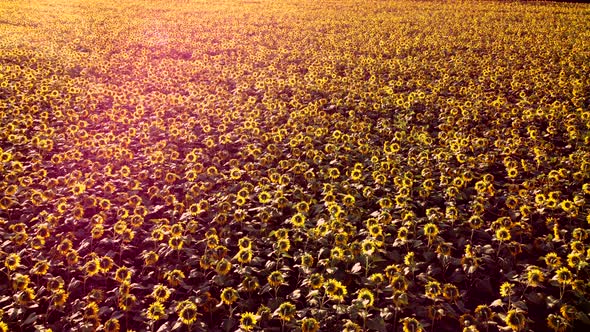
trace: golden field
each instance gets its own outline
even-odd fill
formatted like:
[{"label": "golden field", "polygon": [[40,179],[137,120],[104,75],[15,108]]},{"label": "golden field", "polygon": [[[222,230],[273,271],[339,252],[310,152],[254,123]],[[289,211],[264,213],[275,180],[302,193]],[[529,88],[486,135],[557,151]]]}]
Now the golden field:
[{"label": "golden field", "polygon": [[209,1],[1,0],[0,15],[0,331],[572,331],[590,328],[590,5],[545,3],[312,0]]}]

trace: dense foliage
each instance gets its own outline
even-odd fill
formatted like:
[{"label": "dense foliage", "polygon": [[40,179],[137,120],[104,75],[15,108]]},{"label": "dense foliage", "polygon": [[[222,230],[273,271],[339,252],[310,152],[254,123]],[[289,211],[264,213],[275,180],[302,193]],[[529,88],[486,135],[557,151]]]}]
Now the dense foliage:
[{"label": "dense foliage", "polygon": [[589,326],[590,120],[590,5],[504,2],[320,1],[307,0],[213,1],[2,0],[0,10],[0,331],[236,331],[498,331],[566,331]]}]

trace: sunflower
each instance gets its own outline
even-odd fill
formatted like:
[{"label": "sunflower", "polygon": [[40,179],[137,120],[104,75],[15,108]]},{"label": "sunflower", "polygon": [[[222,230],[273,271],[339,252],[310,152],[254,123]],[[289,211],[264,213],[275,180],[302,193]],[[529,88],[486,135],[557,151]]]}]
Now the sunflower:
[{"label": "sunflower", "polygon": [[277,243],[277,248],[280,252],[284,252],[284,253],[288,252],[291,246],[290,241],[290,240],[286,238],[281,238],[283,239],[279,239]]},{"label": "sunflower", "polygon": [[313,273],[313,274],[309,276],[305,282],[307,284],[313,289],[318,289],[322,287],[324,283],[324,278],[321,274],[317,273]]},{"label": "sunflower", "polygon": [[246,237],[243,237],[238,240],[238,245],[240,249],[251,249],[252,245],[252,241],[250,238]]},{"label": "sunflower", "polygon": [[252,250],[248,249],[241,249],[235,256],[239,263],[244,264],[245,264],[249,263],[252,259],[253,254]]},{"label": "sunflower", "polygon": [[369,276],[369,279],[373,285],[378,286],[384,283],[386,279],[385,280],[385,276],[381,273],[373,273],[373,274]]},{"label": "sunflower", "polygon": [[148,307],[146,315],[149,320],[156,321],[166,317],[165,309],[162,303],[157,301],[155,302],[154,302]]},{"label": "sunflower", "polygon": [[572,252],[567,255],[567,260],[568,264],[571,268],[575,268],[579,266],[583,261],[584,260],[584,256],[583,253],[576,252]]},{"label": "sunflower", "polygon": [[406,291],[408,287],[408,283],[406,279],[403,275],[399,274],[396,274],[391,280],[391,286],[392,286],[394,290],[402,291]]},{"label": "sunflower", "polygon": [[567,322],[572,322],[579,318],[580,314],[576,308],[572,305],[565,304],[560,307],[560,312]]},{"label": "sunflower", "polygon": [[519,311],[512,309],[514,310],[509,310],[505,318],[505,322],[508,327],[515,331],[520,331],[524,329],[526,325],[526,316],[522,313],[524,312]]},{"label": "sunflower", "polygon": [[504,282],[500,287],[500,296],[505,297],[509,297],[513,295],[514,295],[514,284],[508,282]]},{"label": "sunflower", "polygon": [[62,289],[58,289],[51,295],[51,299],[52,303],[55,307],[60,307],[64,306],[67,300],[69,295],[66,291]]},{"label": "sunflower", "polygon": [[519,202],[518,197],[513,195],[511,195],[506,198],[505,205],[510,209],[515,209]]},{"label": "sunflower", "polygon": [[570,327],[570,325],[564,317],[557,315],[553,314],[549,314],[547,318],[547,326],[552,330],[556,332],[563,332],[567,331]]},{"label": "sunflower", "polygon": [[283,284],[285,280],[283,274],[279,271],[273,271],[267,278],[267,280],[270,286],[273,287],[278,287]]},{"label": "sunflower", "polygon": [[93,227],[91,230],[91,235],[93,239],[99,239],[103,236],[104,232],[104,227],[102,224],[98,224],[94,226]]},{"label": "sunflower", "polygon": [[119,220],[113,225],[113,229],[116,234],[122,235],[125,231],[127,229],[127,225],[125,221],[123,220]]},{"label": "sunflower", "polygon": [[132,274],[132,270],[124,266],[120,267],[115,271],[115,278],[117,281],[123,283],[121,282],[129,281],[131,278]]},{"label": "sunflower", "polygon": [[180,285],[183,281],[185,277],[185,274],[181,270],[175,269],[174,270],[166,272],[164,275],[170,286],[175,287]]},{"label": "sunflower", "polygon": [[344,300],[345,295],[347,294],[347,290],[345,286],[339,281],[335,279],[328,279],[328,280],[324,285],[324,289],[326,290],[326,294],[328,295],[330,299],[340,302]]},{"label": "sunflower", "polygon": [[492,320],[494,313],[491,308],[487,305],[478,305],[475,309],[474,311],[476,319],[481,322],[486,322]]},{"label": "sunflower", "polygon": [[258,289],[260,286],[259,282],[257,277],[255,276],[246,275],[242,281],[239,290],[244,290],[247,292],[252,292]]},{"label": "sunflower", "polygon": [[16,302],[20,305],[26,305],[30,304],[36,299],[36,295],[35,291],[31,288],[25,288],[25,289],[17,293],[17,300]]},{"label": "sunflower", "polygon": [[100,270],[99,263],[98,259],[94,258],[94,259],[89,260],[84,266],[85,271],[87,276],[91,277],[92,276],[97,275]]},{"label": "sunflower", "polygon": [[296,306],[289,302],[283,302],[274,313],[280,317],[278,318],[284,321],[289,321],[294,318],[296,311],[297,313]]},{"label": "sunflower", "polygon": [[13,277],[12,284],[13,288],[17,290],[21,291],[28,287],[28,286],[30,282],[30,278],[28,275],[24,275],[19,273],[16,273]]},{"label": "sunflower", "polygon": [[258,318],[254,313],[250,312],[245,312],[241,314],[240,319],[240,325],[241,329],[245,331],[249,331],[253,329],[256,326]]},{"label": "sunflower", "polygon": [[399,228],[397,234],[397,239],[401,241],[405,241],[408,239],[409,231],[407,227],[402,226],[402,227]]},{"label": "sunflower", "polygon": [[408,252],[404,257],[404,264],[409,267],[414,267],[416,266],[415,257],[415,253],[413,252]]},{"label": "sunflower", "polygon": [[505,242],[510,240],[511,238],[511,234],[509,229],[505,227],[501,226],[503,227],[500,227],[496,230],[495,235],[496,239],[500,241],[501,242]]},{"label": "sunflower", "polygon": [[99,309],[98,305],[94,302],[90,302],[84,307],[83,314],[84,318],[94,317],[98,315],[99,311]]},{"label": "sunflower", "polygon": [[516,177],[518,174],[518,170],[515,168],[507,168],[507,177],[512,179]]},{"label": "sunflower", "polygon": [[33,237],[30,243],[32,249],[39,250],[43,248],[45,244],[45,238],[39,235],[38,235],[34,237]]},{"label": "sunflower", "polygon": [[88,294],[86,297],[89,302],[101,303],[105,299],[105,295],[103,290],[95,288],[93,288]]},{"label": "sunflower", "polygon": [[78,263],[79,257],[78,251],[73,249],[70,249],[65,255],[66,261],[68,265],[72,266]]},{"label": "sunflower", "polygon": [[455,301],[459,298],[460,294],[458,289],[455,285],[446,283],[448,284],[443,284],[442,291],[442,295],[446,300]]},{"label": "sunflower", "polygon": [[105,332],[119,332],[120,330],[120,324],[118,319],[116,318],[111,318],[105,322],[103,326]]},{"label": "sunflower", "polygon": [[220,297],[223,303],[230,305],[237,301],[239,297],[239,295],[238,291],[231,287],[227,287],[222,290]]},{"label": "sunflower", "polygon": [[561,265],[561,258],[554,252],[553,252],[546,254],[544,258],[546,263],[549,268],[553,270],[559,268]]},{"label": "sunflower", "polygon": [[41,276],[45,275],[49,271],[50,265],[50,263],[46,260],[42,260],[37,262],[36,262],[32,269],[31,268],[31,273]]},{"label": "sunflower", "polygon": [[424,225],[424,233],[429,239],[437,236],[439,232],[439,230],[436,224],[432,223],[428,223]]},{"label": "sunflower", "polygon": [[47,282],[47,289],[53,292],[63,288],[64,286],[64,281],[62,277],[58,276],[59,277],[55,277],[49,278],[49,280]]},{"label": "sunflower", "polygon": [[425,330],[424,329],[421,323],[416,319],[412,317],[407,317],[402,320],[403,322],[403,332],[422,332]]},{"label": "sunflower", "polygon": [[342,248],[338,247],[335,247],[331,249],[330,254],[330,259],[335,262],[339,261],[344,260],[344,251]]},{"label": "sunflower", "polygon": [[299,212],[292,216],[290,220],[291,223],[294,227],[299,228],[303,227],[305,225],[306,219],[305,215],[303,213]]},{"label": "sunflower", "polygon": [[137,299],[135,295],[131,294],[124,294],[118,298],[118,305],[121,310],[125,311],[129,311],[134,304],[136,303]]},{"label": "sunflower", "polygon": [[182,305],[180,309],[177,308],[181,322],[186,325],[192,325],[196,320],[198,312],[197,311],[197,307],[194,303],[190,302],[187,302]]},{"label": "sunflower", "polygon": [[99,259],[99,268],[101,272],[106,273],[112,268],[114,263],[112,259],[108,256],[104,256]]},{"label": "sunflower", "polygon": [[316,332],[318,331],[320,326],[318,322],[315,318],[304,318],[301,323],[301,331],[304,332]]},{"label": "sunflower", "polygon": [[156,252],[152,251],[149,251],[143,255],[144,257],[144,265],[147,266],[151,266],[155,265],[158,261],[159,260],[159,256]]},{"label": "sunflower", "polygon": [[442,290],[439,282],[435,281],[429,281],[425,286],[425,292],[427,297],[433,300],[435,299],[441,294]]},{"label": "sunflower", "polygon": [[358,293],[357,300],[359,300],[365,308],[371,307],[373,305],[374,301],[374,295],[369,289],[365,288],[362,288]]},{"label": "sunflower", "polygon": [[172,236],[171,238],[170,236],[168,243],[169,247],[173,249],[174,250],[181,250],[183,246],[184,242],[184,240],[182,237],[178,236]]},{"label": "sunflower", "polygon": [[382,229],[381,225],[371,225],[373,226],[369,227],[369,233],[373,238],[377,238],[383,235],[383,227]]},{"label": "sunflower", "polygon": [[574,204],[572,201],[568,200],[562,200],[559,205],[563,211],[568,212],[569,212],[574,208]]},{"label": "sunflower", "polygon": [[369,239],[365,239],[361,244],[362,252],[365,255],[370,256],[375,252],[376,248],[376,246],[375,241]]},{"label": "sunflower", "polygon": [[218,274],[222,276],[227,275],[230,271],[232,266],[230,262],[224,258],[221,258],[216,265],[215,270]]},{"label": "sunflower", "polygon": [[564,284],[569,284],[571,283],[573,279],[573,275],[571,271],[566,267],[560,267],[555,273],[555,279],[561,284],[566,285]]},{"label": "sunflower", "polygon": [[154,288],[151,294],[151,295],[156,301],[161,303],[166,302],[169,297],[170,297],[171,291],[167,286],[161,284],[157,284],[159,285],[154,286]]}]

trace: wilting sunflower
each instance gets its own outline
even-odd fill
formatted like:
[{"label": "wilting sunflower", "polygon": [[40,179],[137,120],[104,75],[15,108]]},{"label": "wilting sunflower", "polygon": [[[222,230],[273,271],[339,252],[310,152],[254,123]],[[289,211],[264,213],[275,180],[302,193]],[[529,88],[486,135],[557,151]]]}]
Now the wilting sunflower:
[{"label": "wilting sunflower", "polygon": [[403,319],[403,332],[421,332],[425,331],[421,323],[416,319],[412,317],[408,318],[408,317]]},{"label": "wilting sunflower", "polygon": [[137,302],[137,299],[135,295],[131,294],[124,294],[119,297],[118,301],[118,305],[121,310],[125,311],[129,311],[133,305]]},{"label": "wilting sunflower", "polygon": [[320,326],[318,322],[315,318],[304,318],[301,323],[301,331],[304,332],[316,332],[318,331]]},{"label": "wilting sunflower", "polygon": [[526,325],[526,317],[523,313],[523,312],[515,310],[509,310],[507,316],[506,314],[505,321],[506,325],[515,331],[520,331],[524,329]]},{"label": "wilting sunflower", "polygon": [[120,330],[120,324],[118,319],[116,318],[112,318],[108,320],[103,325],[105,332],[119,332]]},{"label": "wilting sunflower", "polygon": [[571,326],[564,317],[554,314],[550,314],[547,318],[547,324],[550,329],[556,332],[564,332],[568,330]]},{"label": "wilting sunflower", "polygon": [[267,278],[267,280],[270,286],[273,287],[277,287],[283,284],[284,282],[284,278],[283,274],[279,271],[273,271]]},{"label": "wilting sunflower", "polygon": [[442,290],[442,295],[446,300],[455,301],[459,298],[460,295],[459,290],[455,285],[447,283],[443,285]]},{"label": "wilting sunflower", "polygon": [[164,276],[168,282],[170,286],[175,287],[180,285],[183,281],[185,277],[185,274],[181,270],[175,269],[174,270],[166,272]]},{"label": "wilting sunflower", "polygon": [[13,289],[21,291],[28,287],[28,286],[30,282],[30,278],[28,275],[24,275],[19,273],[17,273],[13,276],[12,285]]}]

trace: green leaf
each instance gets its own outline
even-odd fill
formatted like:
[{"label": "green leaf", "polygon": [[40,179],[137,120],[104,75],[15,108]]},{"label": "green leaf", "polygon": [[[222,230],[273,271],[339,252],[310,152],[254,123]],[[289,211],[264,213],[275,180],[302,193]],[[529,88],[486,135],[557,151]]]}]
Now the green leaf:
[{"label": "green leaf", "polygon": [[590,319],[586,313],[580,312],[579,311],[578,316],[579,320],[584,324],[590,326]]},{"label": "green leaf", "polygon": [[539,305],[539,304],[543,303],[544,299],[544,295],[541,293],[537,292],[533,292],[525,295],[526,299],[532,303],[535,304]]},{"label": "green leaf", "polygon": [[362,269],[362,264],[361,266],[360,262],[356,262],[358,263],[355,263],[351,269],[351,273],[356,274],[360,273]]},{"label": "green leaf", "polygon": [[503,299],[497,299],[491,303],[490,306],[493,307],[500,307],[504,305],[503,301],[501,300]]},{"label": "green leaf", "polygon": [[299,299],[301,296],[301,291],[298,289],[297,289],[291,293],[287,297],[287,298],[295,301]]},{"label": "green leaf", "polygon": [[22,325],[28,325],[33,323],[37,320],[38,316],[36,313],[31,313],[22,323]]},{"label": "green leaf", "polygon": [[378,316],[367,321],[367,328],[371,330],[375,330],[381,332],[385,332],[387,331],[385,323],[385,321],[382,317]]},{"label": "green leaf", "polygon": [[229,319],[224,319],[221,326],[222,330],[227,332],[232,331],[234,326],[236,325],[236,321],[234,319],[228,318]]}]

